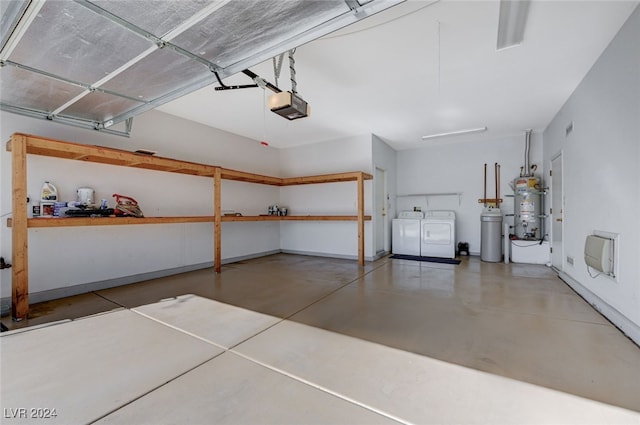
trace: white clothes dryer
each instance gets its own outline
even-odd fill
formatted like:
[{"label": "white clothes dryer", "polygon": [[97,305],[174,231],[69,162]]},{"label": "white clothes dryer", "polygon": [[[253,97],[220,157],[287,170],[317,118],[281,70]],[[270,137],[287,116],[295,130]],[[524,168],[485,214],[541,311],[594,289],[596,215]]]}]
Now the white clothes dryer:
[{"label": "white clothes dryer", "polygon": [[439,211],[427,211],[424,218],[421,222],[421,256],[449,258],[455,258],[456,249],[455,246],[455,211]]}]

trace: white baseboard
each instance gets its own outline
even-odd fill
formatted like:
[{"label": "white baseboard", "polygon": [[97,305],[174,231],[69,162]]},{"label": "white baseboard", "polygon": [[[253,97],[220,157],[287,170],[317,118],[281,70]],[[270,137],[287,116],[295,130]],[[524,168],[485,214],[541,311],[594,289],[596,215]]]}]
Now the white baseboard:
[{"label": "white baseboard", "polygon": [[388,256],[390,253],[390,251],[380,251],[373,256],[372,261],[375,261],[381,258]]},{"label": "white baseboard", "polygon": [[[97,291],[139,282],[212,267],[215,265],[212,261],[202,263],[166,269],[99,281],[35,292],[29,294],[29,302],[31,304]],[[274,254],[281,252],[279,249],[242,256],[222,259],[221,263],[226,264]],[[4,316],[10,313],[11,309],[11,297],[4,297],[0,299],[0,314]]]},{"label": "white baseboard", "polygon": [[283,252],[279,249],[267,251],[246,255],[228,258],[224,258],[221,260],[221,264],[229,264],[241,261],[243,261],[266,256],[280,253]]},{"label": "white baseboard", "polygon": [[569,275],[562,271],[558,271],[558,276],[591,305],[619,329],[637,345],[640,346],[640,326],[636,324],[616,309],[607,303],[598,296],[584,286]]},{"label": "white baseboard", "polygon": [[[332,258],[354,260],[358,259],[357,255],[347,255],[327,253],[308,251],[288,250],[284,249],[284,250],[279,251],[286,254],[291,254],[302,255],[323,257]],[[365,261],[374,261],[374,258],[370,257],[365,257]]]},{"label": "white baseboard", "polygon": [[[213,261],[203,263],[161,270],[133,275],[70,286],[57,288],[38,292],[29,293],[29,303],[31,304],[92,292],[144,281],[173,275],[201,269],[206,268],[213,267]],[[1,299],[2,315],[10,313],[11,305],[11,297],[5,297]]]}]

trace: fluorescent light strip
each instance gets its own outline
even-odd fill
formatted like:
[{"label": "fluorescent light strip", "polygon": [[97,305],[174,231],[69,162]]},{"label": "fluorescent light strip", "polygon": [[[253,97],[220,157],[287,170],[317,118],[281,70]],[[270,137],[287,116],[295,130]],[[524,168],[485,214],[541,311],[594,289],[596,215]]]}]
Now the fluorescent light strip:
[{"label": "fluorescent light strip", "polygon": [[20,19],[13,32],[7,41],[4,48],[0,54],[0,60],[7,60],[22,38],[33,21],[37,16],[39,12],[45,3],[45,0],[37,0],[30,3],[27,7],[21,19]]},{"label": "fluorescent light strip", "polygon": [[497,50],[500,50],[521,44],[524,38],[524,34],[530,2],[530,0],[500,0],[499,21],[497,43]]},{"label": "fluorescent light strip", "polygon": [[470,129],[463,130],[450,132],[440,133],[423,136],[422,135],[422,140],[426,140],[434,138],[443,137],[447,136],[458,135],[474,133],[483,132],[487,130],[487,129],[486,125],[485,127]]}]

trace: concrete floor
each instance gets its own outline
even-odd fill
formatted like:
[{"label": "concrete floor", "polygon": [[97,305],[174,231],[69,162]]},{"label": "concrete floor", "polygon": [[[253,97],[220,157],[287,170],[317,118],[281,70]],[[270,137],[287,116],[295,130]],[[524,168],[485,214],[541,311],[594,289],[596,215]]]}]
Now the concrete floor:
[{"label": "concrete floor", "polygon": [[281,254],[225,265],[218,276],[210,269],[202,270],[34,305],[29,320],[15,324],[5,317],[1,321],[11,329],[68,319],[73,319],[116,309],[133,309],[166,299],[187,294],[192,294],[292,322],[301,324],[454,364],[529,383],[640,412],[640,349],[562,282],[553,271],[543,266],[518,264],[484,263],[476,257],[464,257],[461,265],[454,265],[384,259],[359,267],[354,261]]}]

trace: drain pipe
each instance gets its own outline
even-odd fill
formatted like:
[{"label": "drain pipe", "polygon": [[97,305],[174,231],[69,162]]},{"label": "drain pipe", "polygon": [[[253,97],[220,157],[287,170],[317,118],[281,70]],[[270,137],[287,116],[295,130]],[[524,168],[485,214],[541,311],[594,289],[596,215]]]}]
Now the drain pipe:
[{"label": "drain pipe", "polygon": [[509,237],[510,229],[510,228],[509,224],[505,222],[503,228],[504,233],[503,240],[503,249],[504,253],[503,256],[504,260],[504,264],[509,264],[510,256],[510,249],[511,241]]},{"label": "drain pipe", "polygon": [[484,199],[483,199],[485,209],[487,206],[487,163],[485,163],[484,166]]}]

